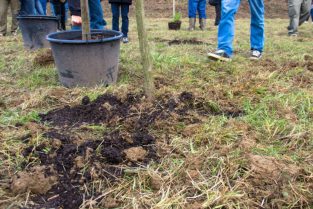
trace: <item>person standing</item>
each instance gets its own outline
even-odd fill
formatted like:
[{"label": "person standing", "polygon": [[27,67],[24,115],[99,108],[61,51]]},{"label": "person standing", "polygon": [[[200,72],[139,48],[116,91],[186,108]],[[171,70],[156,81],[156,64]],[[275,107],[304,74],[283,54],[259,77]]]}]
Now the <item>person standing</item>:
[{"label": "person standing", "polygon": [[298,34],[298,27],[302,25],[305,21],[307,21],[310,15],[311,6],[312,4],[312,0],[288,0],[288,13],[290,20],[288,28],[287,26],[289,36],[297,36]]},{"label": "person standing", "polygon": [[122,25],[121,29],[123,34],[123,43],[128,43],[129,41],[128,37],[129,25],[129,16],[128,18],[129,11],[129,7],[132,3],[132,0],[109,0],[110,5],[111,3],[112,17],[112,29],[118,31],[119,31],[119,21],[120,15],[122,18]]},{"label": "person standing", "polygon": [[16,35],[16,32],[18,27],[18,23],[16,18],[19,12],[20,8],[20,1],[18,0],[0,0],[0,36],[5,36],[7,33],[7,23],[8,9],[10,4],[12,17],[11,33],[12,35]]},{"label": "person standing", "polygon": [[206,6],[207,0],[188,0],[188,8],[189,24],[189,28],[188,28],[190,31],[195,30],[196,21],[197,13],[198,11],[200,27],[201,30],[205,30],[206,24],[207,15],[206,14]]},{"label": "person standing", "polygon": [[[102,7],[100,1],[101,0],[89,0],[88,2],[89,6],[90,26],[91,29],[98,29],[102,30],[104,29],[106,25],[106,21],[104,19]],[[68,0],[69,9],[71,13],[72,23],[72,29],[75,30],[80,30],[82,22],[81,15],[80,0]]]},{"label": "person standing", "polygon": [[[222,0],[222,11],[221,20],[218,29],[218,44],[217,51],[213,53],[208,53],[209,59],[215,60],[226,61],[230,61],[233,54],[233,43],[235,31],[234,23],[235,19],[235,15],[240,5],[240,0]],[[251,50],[250,59],[257,60],[261,58],[262,56],[264,45],[265,36],[264,33],[264,0],[249,0],[250,9],[251,13],[251,26],[250,38]]]}]

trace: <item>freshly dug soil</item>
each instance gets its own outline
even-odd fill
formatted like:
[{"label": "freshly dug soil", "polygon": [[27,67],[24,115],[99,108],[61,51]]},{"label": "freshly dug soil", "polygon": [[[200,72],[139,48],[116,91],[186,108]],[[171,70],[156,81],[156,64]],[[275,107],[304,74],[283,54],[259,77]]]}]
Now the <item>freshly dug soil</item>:
[{"label": "freshly dug soil", "polygon": [[163,42],[168,43],[169,46],[174,45],[180,45],[184,44],[193,45],[208,45],[208,43],[197,39],[198,38],[184,39],[175,39],[171,40],[167,39],[155,38],[154,40],[157,42]]},{"label": "freshly dug soil", "polygon": [[[245,113],[237,106],[218,107],[214,106],[203,98],[198,98],[189,92],[184,92],[177,96],[170,95],[156,99],[155,103],[148,103],[141,94],[129,94],[124,98],[119,98],[111,94],[105,94],[92,101],[87,97],[83,98],[81,104],[74,106],[67,106],[63,108],[54,110],[40,115],[42,123],[49,123],[50,128],[43,136],[49,140],[37,146],[30,146],[23,150],[22,155],[29,160],[24,171],[25,175],[32,175],[32,166],[36,164],[44,168],[53,168],[54,175],[58,177],[56,181],[40,193],[34,192],[35,196],[31,198],[34,203],[30,208],[67,208],[78,209],[85,199],[92,198],[86,194],[93,194],[93,197],[101,195],[91,191],[86,192],[86,188],[95,181],[103,181],[102,188],[109,184],[117,182],[123,175],[126,168],[133,168],[145,165],[152,161],[158,161],[160,157],[156,151],[156,138],[152,135],[150,130],[155,129],[155,125],[168,120],[193,124],[201,122],[200,117],[212,115],[224,115],[228,117],[239,117]],[[101,136],[97,135],[96,138],[82,138],[81,135],[77,135],[77,131],[84,131],[87,126],[106,127]],[[30,187],[26,187],[20,192],[25,192]],[[101,197],[97,201],[102,202]]]},{"label": "freshly dug soil", "polygon": [[169,98],[157,98],[153,107],[144,108],[141,103],[142,95],[136,95],[130,94],[123,100],[109,94],[105,94],[99,97],[94,101],[92,103],[88,97],[82,98],[82,104],[73,107],[67,106],[63,108],[50,111],[46,114],[41,114],[40,117],[43,122],[47,122],[54,126],[64,127],[65,126],[79,126],[83,124],[104,124],[102,123],[112,124],[124,121],[130,118],[139,118],[139,120],[135,120],[134,129],[141,129],[146,127],[153,123],[158,118],[166,119],[166,118],[170,117],[170,113],[175,113],[182,116],[186,115],[194,111],[201,115],[224,115],[228,117],[239,117],[245,114],[243,111],[237,107],[232,106],[220,107],[216,108],[208,101],[204,98],[195,98],[191,92],[182,92],[177,99],[170,95]]}]

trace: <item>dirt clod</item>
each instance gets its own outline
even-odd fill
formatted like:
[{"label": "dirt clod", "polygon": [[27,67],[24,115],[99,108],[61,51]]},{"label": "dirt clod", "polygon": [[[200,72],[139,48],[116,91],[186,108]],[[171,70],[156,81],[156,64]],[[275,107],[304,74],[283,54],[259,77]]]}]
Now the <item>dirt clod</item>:
[{"label": "dirt clod", "polygon": [[131,161],[134,162],[138,161],[142,161],[145,157],[147,155],[147,151],[141,147],[133,147],[131,148],[130,148],[126,150],[124,150],[125,155],[126,153],[126,158]]},{"label": "dirt clod", "polygon": [[52,54],[52,50],[50,49],[45,49],[40,51],[42,52],[40,53],[38,53],[34,59],[33,62],[36,66],[37,65],[44,66],[49,65],[54,63],[54,59]]},{"label": "dirt clod", "polygon": [[40,166],[36,166],[38,167],[34,167],[28,172],[18,172],[12,179],[11,188],[12,192],[16,194],[23,193],[29,190],[30,191],[34,194],[44,194],[51,189],[53,185],[57,183],[57,178],[55,174],[55,171],[50,167]]},{"label": "dirt clod", "polygon": [[160,190],[160,189],[162,186],[163,182],[161,178],[162,177],[156,176],[158,175],[153,175],[152,177],[151,175],[150,181],[150,185],[153,190]]},{"label": "dirt clod", "polygon": [[295,176],[299,174],[301,170],[300,169],[300,168],[294,165],[286,164],[282,162],[280,162],[273,157],[254,155],[250,154],[248,157],[250,161],[251,165],[251,169],[256,173],[263,177],[267,177],[276,180],[280,178],[283,174],[287,174],[291,176]]}]

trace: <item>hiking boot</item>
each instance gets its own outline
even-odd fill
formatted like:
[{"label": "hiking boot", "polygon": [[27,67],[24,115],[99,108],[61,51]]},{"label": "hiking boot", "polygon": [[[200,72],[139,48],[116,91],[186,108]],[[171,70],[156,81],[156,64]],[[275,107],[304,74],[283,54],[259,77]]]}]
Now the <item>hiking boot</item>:
[{"label": "hiking boot", "polygon": [[129,42],[129,41],[128,37],[123,37],[122,40],[123,43],[125,44]]},{"label": "hiking boot", "polygon": [[191,31],[195,30],[195,26],[196,20],[195,18],[189,18],[189,26],[188,30]]},{"label": "hiking boot", "polygon": [[216,52],[212,53],[208,53],[208,58],[215,61],[224,61],[226,62],[231,61],[231,57],[229,55],[228,56],[224,50],[217,50]]},{"label": "hiking boot", "polygon": [[261,52],[257,50],[252,50],[250,56],[250,60],[260,60],[262,57],[262,52]]},{"label": "hiking boot", "polygon": [[206,19],[204,18],[200,18],[199,21],[200,25],[200,29],[203,30],[205,30],[206,26]]}]

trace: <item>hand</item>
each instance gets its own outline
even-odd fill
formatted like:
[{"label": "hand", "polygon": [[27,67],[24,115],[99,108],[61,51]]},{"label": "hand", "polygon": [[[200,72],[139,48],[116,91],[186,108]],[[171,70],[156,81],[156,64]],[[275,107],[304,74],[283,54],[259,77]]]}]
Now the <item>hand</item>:
[{"label": "hand", "polygon": [[77,16],[73,15],[71,16],[72,24],[75,25],[81,25],[82,21],[81,16]]}]

